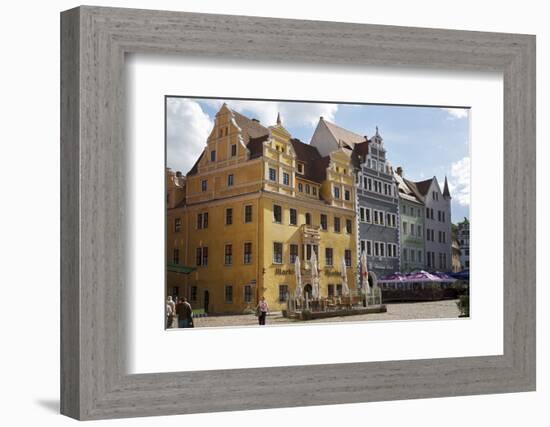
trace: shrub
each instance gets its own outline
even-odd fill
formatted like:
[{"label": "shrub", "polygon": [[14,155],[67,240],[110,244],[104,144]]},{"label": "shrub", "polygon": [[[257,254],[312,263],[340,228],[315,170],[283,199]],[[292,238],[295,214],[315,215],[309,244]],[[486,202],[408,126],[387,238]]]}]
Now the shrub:
[{"label": "shrub", "polygon": [[461,295],[459,299],[456,303],[460,313],[459,317],[469,317],[469,295]]}]

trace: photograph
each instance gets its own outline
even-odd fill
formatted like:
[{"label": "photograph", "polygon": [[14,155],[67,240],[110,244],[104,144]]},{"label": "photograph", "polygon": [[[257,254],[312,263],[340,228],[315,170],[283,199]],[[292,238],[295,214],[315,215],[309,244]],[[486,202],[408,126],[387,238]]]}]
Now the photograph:
[{"label": "photograph", "polygon": [[166,290],[165,313],[166,329],[254,326],[419,319],[469,318],[470,194],[469,107],[441,107],[253,99],[219,99],[170,95],[165,97],[166,188]]}]

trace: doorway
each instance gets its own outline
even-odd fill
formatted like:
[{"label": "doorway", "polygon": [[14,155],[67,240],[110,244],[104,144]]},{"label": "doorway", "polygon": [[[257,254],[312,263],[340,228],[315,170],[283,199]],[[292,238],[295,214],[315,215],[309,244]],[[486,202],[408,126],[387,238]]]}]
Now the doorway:
[{"label": "doorway", "polygon": [[209,292],[210,291],[206,290],[204,292],[204,309],[205,313],[208,313],[209,307]]}]

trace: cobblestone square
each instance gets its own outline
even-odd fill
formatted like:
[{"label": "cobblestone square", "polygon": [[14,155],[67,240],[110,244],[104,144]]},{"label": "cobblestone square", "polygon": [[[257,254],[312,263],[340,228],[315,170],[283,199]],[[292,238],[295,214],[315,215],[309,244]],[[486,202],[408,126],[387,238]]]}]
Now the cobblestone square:
[{"label": "cobblestone square", "polygon": [[[431,319],[458,318],[459,312],[455,302],[458,300],[444,300],[438,301],[407,303],[394,303],[386,304],[388,312],[384,313],[365,314],[359,315],[306,321],[299,321],[286,318],[279,312],[272,313],[267,318],[266,325],[310,324],[344,322],[385,321],[396,320]],[[257,319],[254,315],[230,315],[226,316],[215,316],[198,318],[194,319],[195,327],[203,328],[206,327],[224,327],[247,326],[259,325]]]}]

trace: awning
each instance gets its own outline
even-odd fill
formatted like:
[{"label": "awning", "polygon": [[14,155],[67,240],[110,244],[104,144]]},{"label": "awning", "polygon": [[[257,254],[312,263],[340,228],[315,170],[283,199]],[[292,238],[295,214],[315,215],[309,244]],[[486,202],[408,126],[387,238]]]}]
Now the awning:
[{"label": "awning", "polygon": [[167,271],[172,272],[185,274],[189,274],[194,271],[197,270],[195,269],[197,268],[180,265],[174,264],[167,264]]}]

